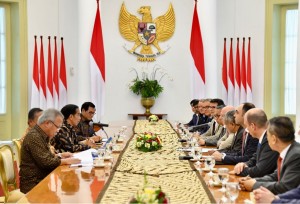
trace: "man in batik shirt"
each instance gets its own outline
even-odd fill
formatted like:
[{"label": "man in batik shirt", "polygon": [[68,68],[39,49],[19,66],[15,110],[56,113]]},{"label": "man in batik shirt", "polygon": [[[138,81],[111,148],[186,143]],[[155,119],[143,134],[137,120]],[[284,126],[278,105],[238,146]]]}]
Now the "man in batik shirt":
[{"label": "man in batik shirt", "polygon": [[39,118],[36,125],[30,130],[24,139],[21,149],[20,179],[20,189],[22,193],[27,193],[50,173],[56,168],[60,165],[80,163],[80,159],[72,158],[72,154],[66,153],[56,155],[52,153],[50,149],[49,140],[55,136],[62,124],[63,118],[62,114],[57,110],[53,109],[45,110]]},{"label": "man in batik shirt", "polygon": [[76,132],[74,127],[76,127],[80,121],[81,115],[80,117],[79,107],[76,105],[72,104],[68,104],[61,109],[61,112],[64,116],[64,122],[57,135],[52,139],[51,144],[55,147],[56,151],[61,152],[76,152],[86,150],[94,146],[94,141],[89,138],[80,142],[80,144],[77,138]]}]

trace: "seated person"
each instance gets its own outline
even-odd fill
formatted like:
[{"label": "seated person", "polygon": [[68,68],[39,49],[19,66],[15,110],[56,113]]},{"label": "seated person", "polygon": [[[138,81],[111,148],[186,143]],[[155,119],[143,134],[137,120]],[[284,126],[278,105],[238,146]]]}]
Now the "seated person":
[{"label": "seated person", "polygon": [[256,200],[256,203],[280,203],[299,204],[300,202],[300,184],[298,187],[288,191],[282,194],[275,195],[265,187],[260,187],[260,188],[253,191],[255,200]]},{"label": "seated person", "polygon": [[[20,191],[25,194],[29,191],[35,186],[56,168],[60,165],[80,163],[80,160],[75,158],[66,158],[63,154],[59,157],[51,152],[49,144],[49,140],[55,136],[61,126],[63,121],[63,117],[61,113],[57,110],[53,109],[46,109],[39,118],[36,125],[30,130],[24,139],[21,150],[20,178]],[[68,153],[67,156],[71,156]]]},{"label": "seated person", "polygon": [[[256,151],[257,147],[258,141],[255,137],[254,139],[245,129],[243,131],[239,132],[233,142],[234,146],[235,145],[241,146],[240,147],[238,151],[228,151],[227,149],[219,151],[217,151],[212,154],[217,162],[220,164],[220,163],[225,164],[236,164],[240,162],[245,162],[249,160]],[[255,107],[252,103],[243,103],[237,107],[235,114],[235,119],[236,123],[240,125],[241,127],[245,128],[244,119],[244,117],[247,111]],[[237,143],[236,140],[240,140],[240,143]]]},{"label": "seated person", "polygon": [[55,147],[56,151],[61,152],[76,152],[86,150],[91,148],[89,147],[93,147],[95,146],[94,141],[89,138],[80,142],[77,139],[75,128],[78,124],[80,120],[80,116],[79,107],[76,105],[72,104],[68,104],[61,109],[61,113],[63,114],[64,118],[64,122],[57,135],[51,140],[51,144]]},{"label": "seated person", "polygon": [[268,174],[275,172],[278,156],[278,152],[272,151],[268,143],[266,131],[267,127],[267,116],[263,110],[257,108],[253,108],[246,113],[245,118],[245,124],[247,129],[253,137],[258,139],[259,141],[258,147],[256,152],[249,161],[245,162],[239,163],[235,166],[234,171],[230,172],[230,173],[239,175],[240,176],[261,177]]},{"label": "seated person", "polygon": [[300,183],[299,171],[300,167],[300,144],[295,141],[295,131],[291,119],[287,117],[282,116],[280,117],[275,117],[269,120],[269,124],[267,130],[267,136],[269,145],[272,150],[279,152],[279,157],[277,163],[277,169],[271,174],[266,175],[262,177],[257,177],[253,178],[249,177],[244,177],[239,180],[240,184],[242,190],[253,191],[251,190],[257,189],[261,186],[266,188],[275,194],[283,193],[297,187]]},{"label": "seated person", "polygon": [[217,142],[217,146],[219,150],[225,149],[230,147],[232,144],[234,137],[235,133],[236,133],[240,126],[235,123],[235,120],[234,115],[235,111],[233,106],[228,106],[224,108],[222,109],[224,109],[228,107],[229,112],[228,110],[225,115],[225,111],[221,111],[221,116],[219,117],[223,118],[224,127],[225,127],[227,131],[225,135]]},{"label": "seated person", "polygon": [[199,121],[198,103],[200,101],[197,99],[193,99],[190,103],[191,109],[192,107],[192,112],[194,113],[192,118],[190,122],[184,125],[187,127],[189,127],[197,125]]},{"label": "seated person", "polygon": [[198,109],[197,107],[199,114],[199,120],[197,126],[192,128],[189,128],[191,132],[199,132],[199,134],[203,134],[204,133],[209,129],[210,125],[210,123],[212,119],[210,116],[209,105],[210,107],[210,99],[200,99],[198,103]]},{"label": "seated person", "polygon": [[101,141],[101,136],[97,135],[96,134],[90,122],[93,122],[92,118],[96,113],[96,109],[94,104],[90,102],[86,102],[82,104],[81,109],[81,119],[78,125],[75,127],[76,129],[77,140],[80,141],[85,140],[89,138],[93,140],[94,142],[98,142]]},{"label": "seated person", "polygon": [[[221,106],[217,106],[214,117],[216,121],[217,125],[217,127],[215,131],[213,132],[216,134],[212,135],[209,135],[205,136],[201,135],[199,140],[198,141],[199,145],[215,146],[217,145],[217,141],[226,133],[226,129],[223,126],[223,121],[221,117],[220,118],[220,114],[224,106],[223,105]],[[213,124],[210,129],[214,129],[213,128],[215,125]]]},{"label": "seated person", "polygon": [[26,135],[36,124],[39,117],[42,113],[43,110],[39,108],[32,108],[28,113],[28,126],[23,135],[21,139],[21,143],[23,141]]}]

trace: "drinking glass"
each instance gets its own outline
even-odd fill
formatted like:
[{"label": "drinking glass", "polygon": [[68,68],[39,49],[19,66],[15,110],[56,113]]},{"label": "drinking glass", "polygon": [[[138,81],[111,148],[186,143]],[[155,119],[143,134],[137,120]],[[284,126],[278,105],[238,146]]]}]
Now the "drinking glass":
[{"label": "drinking glass", "polygon": [[227,195],[232,203],[235,203],[235,201],[237,198],[239,194],[239,183],[237,182],[227,182],[226,185],[226,191]]},{"label": "drinking glass", "polygon": [[224,192],[226,191],[225,186],[226,182],[227,183],[229,179],[229,169],[227,168],[219,168],[218,171],[218,177],[222,184],[222,189],[221,187],[220,191]]},{"label": "drinking glass", "polygon": [[212,178],[213,174],[212,170],[215,165],[215,160],[213,156],[208,156],[206,157],[205,158],[205,168],[210,170],[211,171],[207,174]]},{"label": "drinking glass", "polygon": [[197,160],[198,160],[200,164],[202,164],[200,160],[202,156],[202,148],[197,146],[195,148],[195,156]]}]

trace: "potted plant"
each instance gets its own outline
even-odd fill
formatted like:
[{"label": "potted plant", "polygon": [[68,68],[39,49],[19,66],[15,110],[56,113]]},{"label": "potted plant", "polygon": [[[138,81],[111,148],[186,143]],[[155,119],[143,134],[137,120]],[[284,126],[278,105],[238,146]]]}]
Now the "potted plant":
[{"label": "potted plant", "polygon": [[[156,99],[164,89],[161,85],[160,83],[163,78],[168,75],[164,70],[164,69],[157,65],[156,64],[153,68],[151,73],[149,75],[146,71],[142,71],[141,76],[141,78],[139,75],[136,69],[132,68],[134,69],[130,70],[136,72],[136,76],[132,82],[129,86],[130,90],[137,95],[141,95],[141,101],[142,105],[146,108],[146,110],[145,114],[151,114],[150,112],[150,108],[154,105],[155,101],[155,97]],[[172,80],[171,77],[170,80]]]}]

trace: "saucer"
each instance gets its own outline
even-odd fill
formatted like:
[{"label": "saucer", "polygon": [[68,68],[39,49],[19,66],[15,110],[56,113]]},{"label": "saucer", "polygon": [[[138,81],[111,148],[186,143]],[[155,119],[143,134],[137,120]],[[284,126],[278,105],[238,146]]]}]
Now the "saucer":
[{"label": "saucer", "polygon": [[96,168],[98,168],[105,167],[105,163],[98,165],[94,164],[93,166]]},{"label": "saucer", "polygon": [[104,160],[109,160],[113,158],[112,156],[105,156],[104,158],[103,156]]},{"label": "saucer", "polygon": [[[204,168],[201,169],[206,172],[210,172],[210,169]],[[217,168],[212,168],[212,171],[217,171]]]},{"label": "saucer", "polygon": [[124,142],[124,139],[119,138],[118,140],[117,138],[117,142],[121,143]]}]

